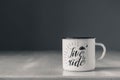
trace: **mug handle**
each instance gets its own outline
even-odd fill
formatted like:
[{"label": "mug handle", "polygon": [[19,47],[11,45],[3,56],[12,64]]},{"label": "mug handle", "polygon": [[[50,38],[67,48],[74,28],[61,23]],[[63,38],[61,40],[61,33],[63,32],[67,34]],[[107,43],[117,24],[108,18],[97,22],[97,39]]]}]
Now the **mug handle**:
[{"label": "mug handle", "polygon": [[102,60],[104,57],[106,53],[106,48],[104,44],[100,43],[95,43],[96,46],[101,46],[103,49],[102,55],[96,60]]}]

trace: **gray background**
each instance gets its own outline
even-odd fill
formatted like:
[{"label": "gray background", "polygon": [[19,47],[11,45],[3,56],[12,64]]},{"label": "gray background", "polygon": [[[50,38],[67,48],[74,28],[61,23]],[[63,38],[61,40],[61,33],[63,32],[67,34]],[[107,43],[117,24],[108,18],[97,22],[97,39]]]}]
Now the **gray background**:
[{"label": "gray background", "polygon": [[120,50],[120,21],[120,0],[0,0],[0,50],[61,50],[61,38],[64,36],[70,37],[75,36],[93,36],[97,38],[96,42],[101,42],[105,44],[107,48],[107,50]]}]

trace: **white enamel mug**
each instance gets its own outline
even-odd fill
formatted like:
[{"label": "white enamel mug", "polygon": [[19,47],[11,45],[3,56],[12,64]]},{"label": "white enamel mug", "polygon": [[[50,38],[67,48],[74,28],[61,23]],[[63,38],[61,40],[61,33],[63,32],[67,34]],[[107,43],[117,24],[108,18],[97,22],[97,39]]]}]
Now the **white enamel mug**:
[{"label": "white enamel mug", "polygon": [[104,44],[100,43],[96,43],[95,40],[97,38],[91,37],[73,37],[71,38],[63,38],[62,41],[62,51],[63,65],[63,69],[69,71],[83,71],[94,70],[95,68],[95,46],[100,46],[104,49],[103,50],[101,57],[97,59],[99,60],[103,59],[104,55],[105,57],[106,50],[106,46],[105,48]]}]

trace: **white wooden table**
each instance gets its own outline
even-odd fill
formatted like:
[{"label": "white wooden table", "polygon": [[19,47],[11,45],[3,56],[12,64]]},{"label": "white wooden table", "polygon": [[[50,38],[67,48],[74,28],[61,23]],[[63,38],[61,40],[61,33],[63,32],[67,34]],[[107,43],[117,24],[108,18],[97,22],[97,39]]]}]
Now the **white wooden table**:
[{"label": "white wooden table", "polygon": [[[104,59],[100,61],[96,62],[96,68],[94,71],[82,72],[71,72],[63,71],[62,68],[62,53],[58,51],[39,51],[35,52],[31,51],[15,52],[11,52],[13,51],[9,52],[0,52],[0,80],[120,80],[120,52],[112,51],[107,52],[107,53]],[[97,56],[99,56],[98,54]]]}]

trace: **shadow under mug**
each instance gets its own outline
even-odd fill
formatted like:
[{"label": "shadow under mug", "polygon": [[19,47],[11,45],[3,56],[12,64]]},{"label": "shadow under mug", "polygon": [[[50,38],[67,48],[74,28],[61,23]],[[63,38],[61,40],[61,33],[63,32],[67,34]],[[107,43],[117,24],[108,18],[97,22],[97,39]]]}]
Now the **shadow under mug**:
[{"label": "shadow under mug", "polygon": [[101,57],[98,58],[98,60],[104,59],[102,58],[105,56],[106,50],[106,46],[105,48],[104,44],[100,43],[96,43],[95,40],[97,38],[91,37],[73,37],[71,38],[63,38],[62,41],[62,55],[63,69],[69,71],[85,71],[94,70],[95,68],[95,46],[100,46],[104,49],[103,50]]}]

